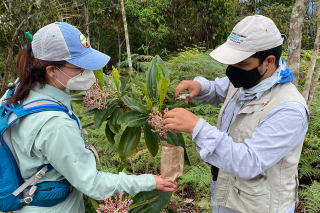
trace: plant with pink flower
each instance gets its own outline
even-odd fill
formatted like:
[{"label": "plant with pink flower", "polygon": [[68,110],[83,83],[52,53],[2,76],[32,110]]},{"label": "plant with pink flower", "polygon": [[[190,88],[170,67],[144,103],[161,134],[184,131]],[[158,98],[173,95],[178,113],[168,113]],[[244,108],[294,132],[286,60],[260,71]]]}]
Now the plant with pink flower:
[{"label": "plant with pink flower", "polygon": [[172,130],[167,130],[164,128],[163,121],[163,116],[167,111],[168,113],[168,108],[167,108],[163,111],[163,115],[161,112],[158,111],[157,112],[155,106],[154,108],[153,106],[152,111],[149,115],[150,115],[151,119],[148,120],[148,124],[154,127],[155,129],[150,131],[159,133],[159,135],[166,139],[168,139],[167,132],[168,131],[175,133],[178,133],[178,131]]},{"label": "plant with pink flower", "polygon": [[[98,107],[99,111],[100,110],[104,108],[107,108],[107,105],[110,100],[110,96],[111,96],[116,93],[116,90],[113,90],[111,87],[112,82],[110,81],[109,81],[107,89],[103,89],[99,86],[99,80],[95,80],[97,81],[92,85],[90,89],[86,91],[85,95],[83,98],[84,105],[85,109],[93,109],[94,107]],[[103,87],[104,88],[104,84]]]},{"label": "plant with pink flower", "polygon": [[119,196],[120,197],[115,197],[113,200],[109,195],[107,199],[103,198],[101,199],[106,203],[104,204],[100,204],[98,209],[97,212],[98,213],[128,213],[129,209],[130,206],[133,201],[128,199],[122,200],[123,192],[122,190]]}]

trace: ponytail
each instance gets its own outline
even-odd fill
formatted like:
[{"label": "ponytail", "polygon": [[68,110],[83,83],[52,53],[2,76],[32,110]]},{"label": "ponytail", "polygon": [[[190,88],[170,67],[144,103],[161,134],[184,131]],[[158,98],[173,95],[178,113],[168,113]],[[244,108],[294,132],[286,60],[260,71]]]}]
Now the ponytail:
[{"label": "ponytail", "polygon": [[17,58],[16,65],[16,69],[19,79],[18,81],[19,85],[16,90],[12,98],[7,99],[9,104],[14,103],[18,101],[23,100],[27,98],[30,92],[38,81],[40,84],[40,88],[44,87],[46,83],[46,66],[55,66],[59,67],[65,63],[64,61],[45,61],[35,58],[30,50],[32,50],[31,42],[29,42],[25,45],[29,48],[28,49],[24,47],[19,51]]}]

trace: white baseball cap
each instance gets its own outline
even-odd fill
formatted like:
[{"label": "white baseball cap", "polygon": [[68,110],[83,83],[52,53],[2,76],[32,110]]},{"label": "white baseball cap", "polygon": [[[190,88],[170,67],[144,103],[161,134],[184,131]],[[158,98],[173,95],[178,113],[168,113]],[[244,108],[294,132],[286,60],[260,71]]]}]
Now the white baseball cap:
[{"label": "white baseball cap", "polygon": [[249,16],[245,18],[236,25],[232,31],[226,42],[211,52],[209,55],[217,61],[221,63],[230,65],[238,63],[248,58],[258,52],[271,49],[283,44],[283,39],[280,33],[275,24],[271,19],[261,15],[255,15],[253,16]]}]

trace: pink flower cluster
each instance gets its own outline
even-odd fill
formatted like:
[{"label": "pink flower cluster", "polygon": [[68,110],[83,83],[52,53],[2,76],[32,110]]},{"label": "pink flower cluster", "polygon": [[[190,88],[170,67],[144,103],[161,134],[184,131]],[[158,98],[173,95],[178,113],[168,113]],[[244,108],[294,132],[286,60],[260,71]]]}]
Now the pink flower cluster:
[{"label": "pink flower cluster", "polygon": [[97,211],[96,209],[97,213],[128,213],[129,209],[129,207],[133,201],[134,200],[130,200],[126,199],[123,201],[122,200],[123,192],[122,190],[119,196],[119,197],[114,198],[114,200],[109,196],[108,195],[108,199],[102,198],[102,200],[106,203],[104,204],[100,204],[98,209]]},{"label": "pink flower cluster", "polygon": [[163,115],[161,112],[157,111],[156,110],[154,106],[152,109],[153,110],[152,113],[148,114],[151,116],[151,119],[148,120],[148,124],[154,127],[156,129],[151,131],[154,132],[158,132],[160,136],[165,137],[163,138],[168,139],[167,132],[168,131],[176,133],[178,133],[178,131],[172,130],[167,130],[164,128],[163,121],[163,116],[167,111],[168,113],[168,108],[165,109]]},{"label": "pink flower cluster", "polygon": [[104,108],[107,108],[107,105],[110,100],[109,97],[109,95],[113,94],[117,91],[116,90],[112,90],[110,85],[113,83],[110,81],[109,80],[108,87],[106,90],[100,88],[98,79],[91,87],[90,89],[86,91],[85,95],[83,98],[84,105],[85,109],[91,109],[95,107],[98,107],[99,111],[100,110]]}]

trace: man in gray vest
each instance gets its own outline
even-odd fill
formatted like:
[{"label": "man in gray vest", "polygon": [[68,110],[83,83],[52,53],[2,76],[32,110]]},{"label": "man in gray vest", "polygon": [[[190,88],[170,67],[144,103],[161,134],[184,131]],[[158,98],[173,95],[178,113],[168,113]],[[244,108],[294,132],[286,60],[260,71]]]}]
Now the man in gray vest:
[{"label": "man in gray vest", "polygon": [[298,187],[298,165],[301,151],[309,120],[308,109],[304,99],[292,83],[293,76],[285,61],[281,58],[283,39],[279,31],[272,20],[260,15],[246,17],[234,27],[226,43],[211,52],[210,56],[219,62],[228,65],[226,72],[227,77],[222,78],[211,81],[201,77],[197,77],[192,81],[182,81],[177,87],[175,92],[176,98],[182,90],[187,90],[191,95],[184,100],[186,104],[192,99],[204,104],[218,105],[224,103],[221,109],[216,126],[212,126],[203,119],[184,109],[178,108],[165,113],[164,123],[167,129],[174,129],[192,134],[192,139],[197,145],[197,150],[204,161],[212,165],[212,208],[214,213],[294,213]]}]

